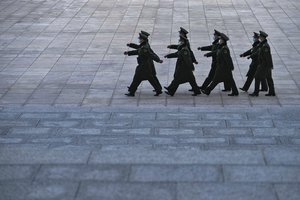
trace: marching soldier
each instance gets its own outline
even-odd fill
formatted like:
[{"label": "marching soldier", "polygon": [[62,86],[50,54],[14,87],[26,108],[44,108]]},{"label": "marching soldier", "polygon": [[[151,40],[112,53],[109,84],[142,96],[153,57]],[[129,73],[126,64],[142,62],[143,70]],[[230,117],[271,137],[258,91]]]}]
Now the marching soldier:
[{"label": "marching soldier", "polygon": [[232,93],[227,95],[230,96],[237,96],[239,95],[233,76],[232,72],[234,68],[232,60],[229,49],[227,46],[227,41],[230,39],[223,33],[221,33],[220,36],[218,49],[216,53],[216,65],[217,65],[215,73],[213,80],[209,86],[202,92],[206,94],[207,95],[209,95],[211,91],[215,88],[218,83],[223,82],[227,82],[232,90]]},{"label": "marching soldier", "polygon": [[[162,90],[162,87],[156,75],[156,71],[155,66],[153,60],[152,60],[151,64],[151,68],[152,74],[155,80],[157,85],[159,86],[160,90]],[[128,43],[130,44],[127,44],[127,46],[132,48],[137,49],[141,46],[140,45],[132,43]],[[150,50],[152,54],[153,54],[157,57],[158,57],[155,53],[151,48],[149,43],[148,40],[146,42],[149,47]],[[148,32],[141,30],[141,33],[146,36],[147,36],[147,38],[151,35]],[[155,90],[152,91],[156,92]]]},{"label": "marching soldier", "polygon": [[[218,48],[219,37],[221,33],[219,31],[215,30],[214,29],[214,33],[213,37],[214,41],[213,40],[212,45],[200,47],[198,47],[198,50],[205,51],[211,51],[203,56],[209,57],[213,57],[212,58],[211,68],[209,73],[207,77],[200,88],[200,89],[205,90],[207,87],[212,81],[214,77],[216,69],[216,52]],[[222,91],[229,91],[231,90],[229,86],[224,82],[224,88],[226,88]]]},{"label": "marching soldier", "polygon": [[250,56],[252,58],[256,56],[258,60],[258,64],[256,72],[254,78],[255,76],[255,88],[253,93],[248,95],[253,96],[258,96],[259,94],[259,86],[261,81],[265,79],[266,79],[269,87],[269,92],[264,96],[276,96],[275,92],[274,85],[272,77],[273,61],[272,62],[271,50],[267,40],[268,34],[262,31],[260,31],[259,37],[260,43],[258,51]]},{"label": "marching soldier", "polygon": [[154,88],[156,92],[157,93],[153,96],[159,96],[162,92],[159,86],[155,80],[153,76],[152,67],[152,60],[154,60],[157,62],[161,63],[163,62],[156,54],[152,53],[148,44],[148,38],[145,34],[139,33],[139,46],[137,50],[129,51],[125,51],[124,54],[130,56],[134,55],[138,55],[137,62],[138,62],[138,66],[136,68],[134,77],[132,82],[128,89],[129,93],[128,93],[124,95],[130,96],[134,96],[137,89],[140,84],[143,80],[148,80],[150,83]]},{"label": "marching soldier", "polygon": [[[257,55],[256,53],[259,48],[259,34],[255,32],[254,31],[252,48],[242,54],[240,54],[240,57],[244,57],[251,58],[247,56],[249,56],[252,54],[253,54],[252,59],[252,61],[249,67],[249,69],[246,75],[247,77],[247,79],[243,87],[239,89],[241,89],[243,91],[247,92],[254,78],[255,73],[257,69],[258,61]],[[261,91],[267,91],[268,89],[266,79],[262,79],[264,80],[261,80],[261,87],[262,87]]]},{"label": "marching soldier", "polygon": [[184,83],[189,82],[192,87],[194,93],[193,96],[195,96],[199,94],[201,94],[200,90],[196,82],[193,72],[194,67],[189,48],[188,47],[188,39],[182,34],[181,33],[179,42],[180,42],[177,52],[166,55],[165,58],[177,58],[176,66],[175,69],[174,78],[170,85],[164,89],[168,89],[167,90],[166,94],[173,96],[175,93],[180,84]]},{"label": "marching soldier", "polygon": [[[181,26],[179,32],[178,30],[179,34],[179,38],[181,34],[183,36],[187,39],[187,46],[190,52],[191,57],[192,61],[194,64],[198,64],[198,62],[195,57],[193,51],[191,49],[189,41],[187,35],[189,32],[185,29],[182,27]],[[175,49],[177,50],[179,46],[179,44],[170,44],[172,45],[168,45],[167,48],[171,49]],[[195,69],[193,64],[193,69],[192,71],[196,70]],[[193,89],[188,90],[191,91],[193,91]]]},{"label": "marching soldier", "polygon": [[[187,35],[189,32],[185,29],[181,27],[180,28],[179,32],[178,30],[179,34],[179,38],[181,34],[183,36],[187,39],[187,46],[190,52],[191,57],[192,61],[194,64],[198,64],[197,60],[196,59],[192,50],[191,49],[189,41]],[[172,45],[168,45],[167,48],[171,49],[175,49],[177,50],[179,46],[178,44],[174,44]],[[193,69],[194,71],[194,68]]]}]

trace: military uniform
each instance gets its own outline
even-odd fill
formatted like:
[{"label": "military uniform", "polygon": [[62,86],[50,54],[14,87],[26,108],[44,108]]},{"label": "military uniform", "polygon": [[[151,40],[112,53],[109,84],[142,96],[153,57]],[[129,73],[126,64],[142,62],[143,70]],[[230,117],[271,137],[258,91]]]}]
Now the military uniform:
[{"label": "military uniform", "polygon": [[[192,50],[191,49],[189,41],[187,37],[187,35],[189,32],[185,29],[181,27],[180,26],[179,34],[183,36],[187,39],[186,43],[188,50],[189,50],[192,62],[193,63],[198,64],[197,60],[196,59]],[[171,49],[176,49],[176,51],[179,47],[179,45],[177,44],[171,44],[173,45],[168,45],[168,48]],[[195,69],[193,65],[193,67],[193,72]]]},{"label": "military uniform", "polygon": [[[219,38],[218,38],[213,41],[212,45],[200,47],[199,46],[198,50],[205,51],[210,51],[210,52],[205,54],[206,57],[212,57],[212,59],[211,68],[207,77],[200,88],[202,89],[206,89],[209,84],[211,83],[215,74],[216,68],[216,54],[218,47],[219,44],[218,43]],[[221,91],[229,91],[231,90],[230,85],[226,82],[224,82],[224,90]],[[214,36],[219,37],[221,33],[219,31],[215,30],[214,31]]]},{"label": "military uniform", "polygon": [[141,37],[144,41],[140,44],[138,49],[136,50],[125,52],[128,56],[137,55],[138,55],[137,62],[138,62],[138,66],[136,68],[134,77],[132,82],[128,89],[129,93],[125,95],[130,96],[134,96],[135,93],[138,87],[142,81],[147,80],[148,80],[155,90],[156,91],[156,95],[154,96],[157,96],[162,93],[160,88],[153,76],[152,68],[152,64],[153,60],[157,62],[160,62],[160,58],[155,54],[153,54],[147,42],[147,36],[144,35],[140,33],[140,39]]},{"label": "military uniform", "polygon": [[218,48],[216,52],[216,69],[214,77],[210,85],[204,90],[202,91],[206,94],[209,95],[212,90],[221,82],[227,82],[232,90],[232,93],[227,95],[232,96],[236,96],[239,94],[234,80],[232,72],[234,69],[233,63],[230,54],[229,48],[228,48],[226,43],[229,39],[224,33],[220,33],[220,38],[225,42],[223,43],[218,45]]},{"label": "military uniform", "polygon": [[[253,35],[254,41],[253,45],[252,43],[252,48],[245,52],[240,55],[240,57],[245,57],[252,58],[251,64],[250,63],[249,69],[246,75],[247,79],[243,87],[241,88],[240,89],[246,92],[247,92],[254,78],[255,73],[256,73],[258,62],[258,60],[256,52],[258,51],[260,42],[258,40],[259,34],[254,32],[254,37]],[[261,80],[261,85],[262,91],[267,91],[268,89],[266,79],[262,79],[264,80]],[[250,55],[252,54],[253,55],[252,57]],[[250,57],[248,57],[249,55]]]},{"label": "military uniform", "polygon": [[260,31],[260,38],[264,38],[263,39],[260,43],[258,51],[254,54],[251,55],[251,57],[257,56],[258,62],[258,64],[256,72],[254,78],[255,76],[255,89],[253,93],[249,95],[252,96],[258,96],[259,92],[259,86],[261,81],[265,79],[266,79],[269,87],[269,93],[265,95],[268,96],[275,96],[275,92],[274,85],[272,77],[273,61],[272,62],[271,50],[267,40],[268,34],[262,31]]},{"label": "military uniform", "polygon": [[195,79],[193,72],[194,66],[191,58],[190,51],[187,45],[187,38],[186,38],[182,35],[181,34],[181,39],[184,43],[178,47],[178,51],[174,53],[169,54],[164,57],[169,58],[177,58],[176,66],[175,69],[174,78],[170,85],[168,87],[164,87],[169,91],[165,92],[169,95],[173,96],[175,93],[180,84],[186,83],[189,82],[191,86],[194,93],[193,95],[195,96],[201,93]]},{"label": "military uniform", "polygon": [[[155,66],[153,61],[152,59],[151,65],[151,69],[154,80],[155,78],[156,83],[158,86],[161,91],[162,89],[162,87],[156,75],[157,75],[156,72]],[[130,43],[126,45],[128,46],[128,47],[136,49],[140,48],[140,45],[132,43]],[[146,42],[147,44],[145,45],[148,45],[150,50],[152,54],[154,54],[155,57],[158,57],[155,53],[151,48],[149,43],[148,42],[147,40]],[[149,37],[150,34],[144,31],[141,31],[142,34],[148,37]]]}]

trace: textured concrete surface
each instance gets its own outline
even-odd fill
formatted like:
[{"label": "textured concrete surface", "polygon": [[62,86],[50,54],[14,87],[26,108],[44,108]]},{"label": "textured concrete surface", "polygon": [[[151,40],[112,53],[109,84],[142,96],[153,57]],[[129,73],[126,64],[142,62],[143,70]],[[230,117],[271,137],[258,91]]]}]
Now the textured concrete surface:
[{"label": "textured concrete surface", "polygon": [[[78,200],[82,199],[129,200],[138,199],[153,200],[300,200],[300,73],[299,69],[300,53],[300,2],[296,0],[169,0],[43,0],[1,0],[0,8],[0,200],[16,200],[51,199]],[[126,42],[137,42],[137,34],[142,29],[151,33],[151,45],[160,57],[170,52],[166,47],[169,43],[176,43],[180,25],[188,29],[192,48],[199,62],[195,71],[197,82],[201,84],[209,71],[211,59],[203,57],[203,53],[196,50],[198,46],[208,45],[212,39],[213,28],[227,33],[230,37],[229,45],[235,66],[234,77],[239,87],[243,85],[250,60],[239,58],[239,54],[251,47],[252,31],[264,30],[268,33],[275,67],[273,73],[277,97],[265,97],[263,92],[258,98],[251,98],[242,91],[238,97],[229,97],[221,90],[223,86],[219,85],[210,96],[200,95],[192,98],[187,84],[181,86],[174,97],[163,95],[154,98],[151,86],[146,82],[141,85],[134,98],[127,98],[124,94],[133,77],[136,61],[135,57],[125,57],[122,53],[127,50]],[[172,78],[176,60],[164,60],[163,64],[155,65],[162,85],[167,85]]]}]

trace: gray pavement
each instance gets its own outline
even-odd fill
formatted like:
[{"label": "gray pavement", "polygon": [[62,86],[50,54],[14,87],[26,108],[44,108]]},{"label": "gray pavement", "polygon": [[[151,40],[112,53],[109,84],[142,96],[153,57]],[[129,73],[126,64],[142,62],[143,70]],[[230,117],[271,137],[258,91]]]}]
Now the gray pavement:
[{"label": "gray pavement", "polygon": [[276,106],[228,108],[220,107],[212,108],[205,106],[195,108],[181,107],[158,108],[118,107],[89,108],[77,107],[28,107],[2,107],[0,113],[0,199],[147,199],[151,200],[164,199],[176,200],[181,199],[206,199],[277,200],[295,200],[300,198],[300,107],[282,107]]},{"label": "gray pavement", "polygon": [[[64,199],[151,200],[300,200],[300,67],[300,0],[141,0],[47,0],[43,1],[17,0],[0,0],[0,200]],[[265,97],[263,92],[258,98],[249,98],[248,93],[242,93],[237,97],[229,97],[221,91],[223,86],[219,85],[210,96],[201,95],[194,97],[188,92],[189,84],[181,85],[174,97],[163,95],[154,98],[151,86],[146,82],[141,85],[133,99],[123,96],[132,79],[136,64],[135,57],[125,57],[122,53],[127,50],[126,43],[137,42],[138,32],[143,29],[151,33],[151,45],[161,58],[170,51],[165,47],[171,43],[177,43],[179,26],[189,29],[190,42],[199,63],[196,67],[195,74],[198,84],[202,83],[209,70],[211,60],[203,57],[203,53],[196,50],[198,46],[208,45],[212,39],[213,28],[229,34],[229,45],[235,66],[234,77],[239,87],[243,85],[250,60],[239,58],[239,54],[251,47],[252,31],[264,30],[268,33],[274,62],[273,74],[277,97]],[[173,75],[176,60],[164,60],[163,64],[155,65],[162,85],[169,85]]]},{"label": "gray pavement", "polygon": [[[139,106],[150,105],[162,106],[237,105],[297,105],[300,101],[299,85],[300,81],[299,63],[300,59],[300,38],[299,1],[295,0],[280,1],[258,0],[237,1],[227,0],[160,0],[117,1],[113,0],[75,0],[35,1],[1,0],[0,8],[0,105],[65,105],[92,106],[114,106],[118,105]],[[274,69],[273,74],[277,96],[273,98],[266,98],[263,93],[260,98],[249,98],[247,93],[241,93],[240,97],[232,98],[219,91],[223,86],[218,86],[209,97],[202,95],[192,98],[187,90],[190,86],[186,84],[180,87],[175,97],[168,97],[164,95],[154,97],[149,83],[144,82],[138,90],[135,98],[129,98],[123,95],[132,79],[136,65],[136,57],[124,57],[123,52],[127,50],[126,43],[131,42],[137,42],[138,32],[143,29],[151,33],[151,46],[162,59],[169,51],[165,46],[178,41],[178,30],[181,25],[190,31],[189,35],[192,48],[199,62],[196,66],[195,74],[198,84],[202,84],[209,71],[211,59],[203,56],[203,52],[196,50],[197,47],[211,44],[213,30],[217,29],[228,34],[230,38],[229,45],[235,66],[234,77],[239,88],[243,85],[250,61],[238,56],[250,48],[251,44],[253,31],[263,30],[268,33],[274,62]],[[163,85],[167,86],[171,82],[176,61],[172,59],[156,65],[158,77]],[[253,85],[249,91],[253,92]]]}]

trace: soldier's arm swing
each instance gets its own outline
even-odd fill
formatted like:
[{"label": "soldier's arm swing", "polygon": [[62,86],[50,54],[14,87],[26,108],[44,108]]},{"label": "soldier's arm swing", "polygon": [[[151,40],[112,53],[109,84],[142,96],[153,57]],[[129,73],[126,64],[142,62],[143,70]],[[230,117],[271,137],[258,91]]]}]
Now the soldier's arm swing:
[{"label": "soldier's arm swing", "polygon": [[133,55],[138,55],[138,50],[135,50],[131,51],[126,51],[125,50],[124,55],[132,56]]},{"label": "soldier's arm swing", "polygon": [[203,51],[211,51],[212,49],[212,45],[210,45],[208,46],[199,47],[196,49]]},{"label": "soldier's arm swing", "polygon": [[246,57],[252,54],[252,49],[249,49],[249,50],[241,54],[240,53],[240,57]]},{"label": "soldier's arm swing", "polygon": [[168,45],[167,48],[172,49],[178,49],[179,45],[173,45],[175,44],[171,45]]},{"label": "soldier's arm swing", "polygon": [[166,58],[177,58],[178,56],[178,52],[174,52],[176,53],[171,53],[164,56]]},{"label": "soldier's arm swing", "polygon": [[127,46],[131,48],[138,49],[139,47],[139,45],[134,43],[128,43]]}]

